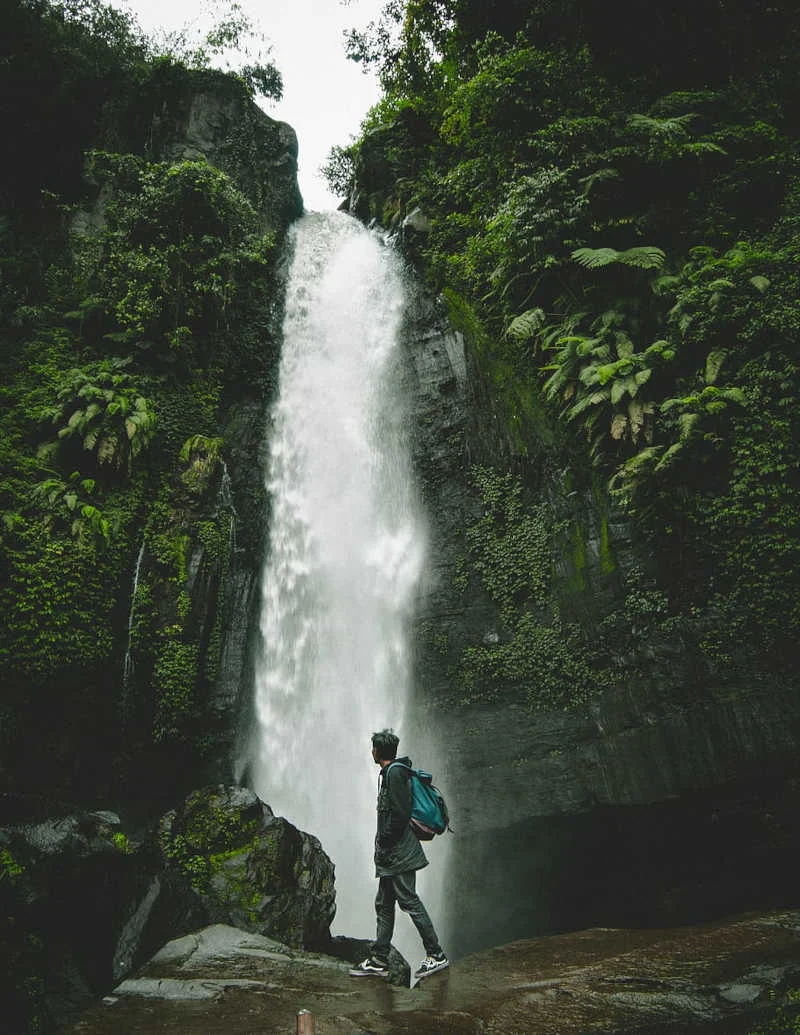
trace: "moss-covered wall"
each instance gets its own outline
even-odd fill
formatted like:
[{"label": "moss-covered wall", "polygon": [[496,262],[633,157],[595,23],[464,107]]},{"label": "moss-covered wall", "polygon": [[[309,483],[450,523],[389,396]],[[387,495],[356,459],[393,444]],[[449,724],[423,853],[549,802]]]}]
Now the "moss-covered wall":
[{"label": "moss-covered wall", "polygon": [[[453,814],[452,877],[460,892],[448,919],[452,940],[461,952],[534,931],[603,923],[665,923],[673,911],[685,920],[768,901],[789,901],[793,892],[791,856],[799,834],[782,803],[797,784],[792,756],[800,742],[797,697],[789,680],[716,669],[701,615],[681,609],[667,591],[641,529],[610,494],[583,449],[536,395],[530,411],[501,354],[495,366],[491,341],[469,305],[420,291],[409,317],[406,342],[415,400],[414,458],[429,523],[428,558],[415,628],[415,720],[408,736],[417,757],[430,759]],[[718,865],[720,845],[741,832],[741,852],[727,861],[724,877],[706,908],[707,876]],[[752,889],[754,859],[763,858],[776,879],[762,895]],[[629,855],[638,833],[659,847]],[[769,815],[782,815],[780,835],[768,831]],[[651,832],[667,822],[671,835],[659,842]]]},{"label": "moss-covered wall", "polygon": [[[260,466],[266,409],[275,385],[282,294],[277,259],[286,228],[303,210],[296,179],[297,144],[292,128],[266,117],[237,78],[150,57],[121,30],[99,37],[46,6],[27,12],[15,40],[33,31],[30,63],[60,63],[65,80],[97,81],[93,104],[72,135],[52,132],[66,156],[61,172],[23,150],[11,155],[0,177],[0,236],[3,246],[0,298],[0,462],[0,659],[5,687],[0,710],[0,788],[6,791],[119,802],[151,813],[210,773],[226,777],[246,665],[244,642],[253,606],[267,511]],[[13,113],[21,137],[42,144],[36,122],[44,116],[25,63],[11,47],[2,74],[4,88],[29,97],[31,108]],[[70,126],[75,98],[56,92],[50,100]]]}]

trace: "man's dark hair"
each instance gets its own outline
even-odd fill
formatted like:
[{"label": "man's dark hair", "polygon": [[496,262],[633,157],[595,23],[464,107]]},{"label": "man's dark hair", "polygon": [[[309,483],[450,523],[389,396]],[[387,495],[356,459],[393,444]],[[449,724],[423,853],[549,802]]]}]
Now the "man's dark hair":
[{"label": "man's dark hair", "polygon": [[390,728],[372,734],[372,745],[380,759],[385,760],[392,760],[396,758],[397,750],[399,739]]}]

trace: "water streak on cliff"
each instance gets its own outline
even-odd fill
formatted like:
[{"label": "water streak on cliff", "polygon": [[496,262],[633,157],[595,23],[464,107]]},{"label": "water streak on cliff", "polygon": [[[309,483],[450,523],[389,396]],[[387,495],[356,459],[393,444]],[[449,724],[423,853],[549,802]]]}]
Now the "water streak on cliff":
[{"label": "water streak on cliff", "polygon": [[374,931],[372,849],[375,818],[374,788],[377,772],[370,756],[370,733],[389,724],[403,736],[410,666],[407,626],[424,558],[424,529],[417,505],[409,457],[407,401],[401,387],[399,332],[405,306],[402,266],[395,252],[354,220],[337,212],[304,216],[293,232],[294,254],[288,280],[279,397],[271,415],[268,490],[273,505],[269,554],[263,575],[261,624],[262,650],[256,673],[257,750],[250,764],[255,791],[279,813],[318,837],[336,865],[337,930],[365,938]]},{"label": "water streak on cliff", "polygon": [[230,525],[228,549],[229,559],[236,549],[236,523],[238,516],[234,503],[230,476],[226,463],[222,460],[222,474],[218,499],[218,512],[228,512],[230,519]]},{"label": "water streak on cliff", "polygon": [[123,666],[123,694],[127,691],[134,668],[131,648],[134,622],[134,616],[141,563],[144,555],[145,543],[143,539],[138,553],[133,575],[130,605],[127,630],[127,643]]}]

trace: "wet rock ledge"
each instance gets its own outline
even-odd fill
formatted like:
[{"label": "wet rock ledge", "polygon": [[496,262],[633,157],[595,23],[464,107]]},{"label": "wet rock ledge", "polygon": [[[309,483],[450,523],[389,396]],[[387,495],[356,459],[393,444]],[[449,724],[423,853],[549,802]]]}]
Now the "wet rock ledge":
[{"label": "wet rock ledge", "polygon": [[722,922],[660,931],[597,929],[516,942],[466,957],[412,989],[399,988],[379,980],[349,978],[347,964],[331,957],[293,949],[263,936],[217,924],[169,943],[133,977],[126,980],[69,1028],[70,1035],[130,1035],[157,1031],[197,1035],[223,1031],[228,1035],[294,1033],[297,1011],[308,1008],[316,1019],[316,1035],[457,1035],[542,1035],[636,1033],[651,1035],[743,1035],[779,1013],[790,1017],[800,1006],[789,993],[800,984],[800,910],[746,916]]}]

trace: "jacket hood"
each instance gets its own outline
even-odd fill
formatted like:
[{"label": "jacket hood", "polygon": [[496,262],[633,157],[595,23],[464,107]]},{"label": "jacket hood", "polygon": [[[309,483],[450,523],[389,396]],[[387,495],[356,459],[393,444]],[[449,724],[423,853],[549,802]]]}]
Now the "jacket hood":
[{"label": "jacket hood", "polygon": [[397,762],[409,767],[413,767],[411,759],[407,756],[401,756],[403,757],[398,757],[393,760],[386,767],[381,770],[381,776],[385,777],[387,771],[392,763]]}]

